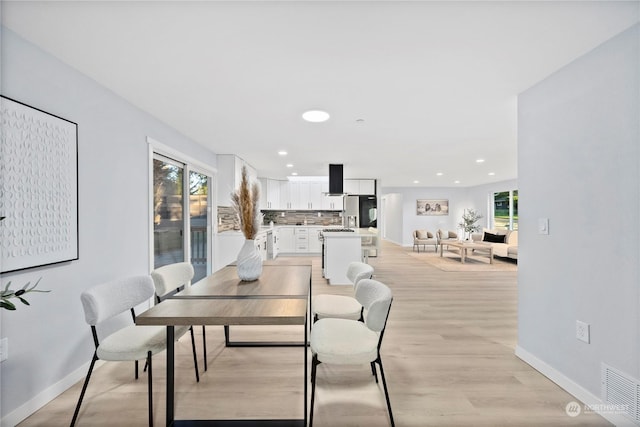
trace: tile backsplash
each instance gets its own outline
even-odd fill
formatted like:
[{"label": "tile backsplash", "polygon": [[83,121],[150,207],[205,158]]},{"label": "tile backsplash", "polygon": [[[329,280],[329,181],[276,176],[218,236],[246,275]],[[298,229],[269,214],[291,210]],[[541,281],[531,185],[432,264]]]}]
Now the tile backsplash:
[{"label": "tile backsplash", "polygon": [[[283,211],[265,210],[260,212],[263,216],[263,225],[268,225],[272,220],[275,225],[300,225],[343,226],[343,221],[342,212],[330,211],[293,211],[289,210]],[[240,229],[240,225],[236,214],[233,207],[217,206],[218,224],[218,232],[221,232]]]},{"label": "tile backsplash", "polygon": [[261,211],[264,217],[263,224],[268,225],[272,220],[275,225],[320,225],[324,226],[335,225],[342,225],[343,221],[342,212],[330,211],[291,211],[293,210],[279,211],[270,210],[268,211]]}]

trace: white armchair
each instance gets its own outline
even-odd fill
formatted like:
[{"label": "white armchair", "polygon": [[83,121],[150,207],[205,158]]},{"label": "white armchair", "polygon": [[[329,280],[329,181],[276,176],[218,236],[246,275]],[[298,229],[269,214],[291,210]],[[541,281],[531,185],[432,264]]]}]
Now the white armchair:
[{"label": "white armchair", "polygon": [[425,230],[414,230],[413,235],[413,249],[415,252],[416,248],[419,253],[421,244],[426,252],[426,245],[434,245],[434,249],[437,253],[438,241],[435,235],[429,231]]}]

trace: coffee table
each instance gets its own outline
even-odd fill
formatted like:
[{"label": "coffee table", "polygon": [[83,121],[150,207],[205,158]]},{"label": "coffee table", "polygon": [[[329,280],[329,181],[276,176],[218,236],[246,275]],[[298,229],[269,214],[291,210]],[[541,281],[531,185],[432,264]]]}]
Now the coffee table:
[{"label": "coffee table", "polygon": [[473,250],[477,250],[481,253],[488,254],[490,264],[494,263],[493,262],[493,248],[490,244],[478,242],[453,241],[440,244],[440,256],[443,257],[444,245],[451,246],[459,249],[461,257],[461,263],[465,264],[465,260],[467,256],[467,252],[469,249]]}]

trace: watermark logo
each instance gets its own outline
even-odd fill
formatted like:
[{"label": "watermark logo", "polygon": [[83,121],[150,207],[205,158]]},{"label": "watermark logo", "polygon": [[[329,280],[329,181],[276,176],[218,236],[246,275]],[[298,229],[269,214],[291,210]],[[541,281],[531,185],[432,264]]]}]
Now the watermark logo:
[{"label": "watermark logo", "polygon": [[581,412],[582,411],[581,406],[578,402],[572,401],[566,405],[565,410],[566,414],[571,417],[577,417]]}]

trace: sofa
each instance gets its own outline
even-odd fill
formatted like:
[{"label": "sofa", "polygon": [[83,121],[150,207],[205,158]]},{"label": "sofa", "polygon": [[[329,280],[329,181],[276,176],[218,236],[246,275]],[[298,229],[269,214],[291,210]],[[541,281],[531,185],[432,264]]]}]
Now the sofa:
[{"label": "sofa", "polygon": [[426,245],[434,245],[434,249],[437,253],[438,240],[434,234],[426,230],[414,230],[413,235],[413,249],[415,252],[416,248],[419,253],[420,251],[420,245],[422,245],[425,252],[426,250]]},{"label": "sofa", "polygon": [[492,245],[494,256],[515,259],[517,260],[518,256],[518,230],[513,230],[483,229],[483,233],[476,233],[472,234],[472,240],[475,242],[480,242]]}]

